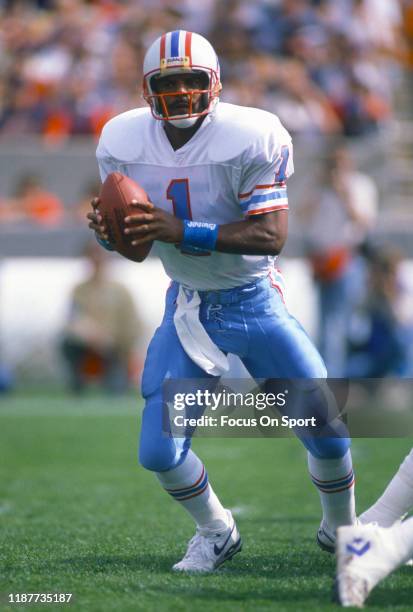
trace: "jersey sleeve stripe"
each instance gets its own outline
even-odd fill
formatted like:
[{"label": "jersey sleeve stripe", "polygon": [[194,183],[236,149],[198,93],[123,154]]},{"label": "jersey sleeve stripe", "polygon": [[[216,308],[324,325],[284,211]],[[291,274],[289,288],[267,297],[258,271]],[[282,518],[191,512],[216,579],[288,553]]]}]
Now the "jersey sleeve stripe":
[{"label": "jersey sleeve stripe", "polygon": [[266,185],[256,185],[253,190],[250,191],[245,193],[239,193],[238,196],[240,198],[244,198],[248,197],[253,194],[256,189],[267,189],[271,188],[276,187],[282,188],[285,187],[285,182],[277,182],[279,183],[274,183]]},{"label": "jersey sleeve stripe", "polygon": [[288,203],[283,203],[285,204],[281,204],[270,206],[264,206],[247,211],[246,216],[250,216],[271,212],[281,210],[288,210],[289,208]]},{"label": "jersey sleeve stripe", "polygon": [[245,211],[252,205],[259,204],[265,202],[283,200],[287,200],[287,191],[285,187],[284,189],[280,189],[276,191],[273,190],[263,194],[258,194],[254,195],[249,199],[245,202],[240,202],[241,209]]}]

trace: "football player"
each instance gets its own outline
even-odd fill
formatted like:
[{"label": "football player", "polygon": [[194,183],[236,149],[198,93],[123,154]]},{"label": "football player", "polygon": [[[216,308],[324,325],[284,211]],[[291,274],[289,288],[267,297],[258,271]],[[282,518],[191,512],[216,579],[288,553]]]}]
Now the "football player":
[{"label": "football player", "polygon": [[344,607],[362,607],[372,589],[395,569],[413,557],[413,517],[401,523],[400,520],[409,510],[413,509],[413,448],[387,487],[382,495],[373,506],[360,516],[360,525],[342,527],[338,528],[336,595],[338,600]]},{"label": "football player", "polygon": [[[155,473],[163,489],[193,517],[197,529],[182,560],[173,566],[175,571],[211,571],[241,550],[241,540],[231,512],[221,503],[212,487],[202,461],[191,448],[191,440],[162,434],[163,397],[162,387],[164,379],[215,379],[229,370],[227,353],[238,355],[253,378],[325,379],[325,364],[299,323],[288,313],[283,300],[280,279],[273,265],[287,238],[288,203],[286,181],[293,171],[291,138],[275,115],[261,110],[218,102],[221,86],[219,61],[211,44],[200,35],[186,31],[172,31],[164,34],[149,47],[144,59],[143,91],[149,107],[129,110],[105,124],[96,153],[102,180],[111,172],[119,171],[140,183],[154,204],[139,205],[136,213],[126,218],[127,232],[135,246],[154,240],[153,252],[159,256],[172,282],[167,294],[164,318],[149,346],[142,381],[142,393],[146,401],[142,421],[139,456],[142,466]],[[307,448],[310,475],[320,494],[323,516],[317,539],[321,547],[334,552],[336,527],[355,522],[354,478],[348,437],[305,437],[301,440]],[[89,225],[103,245],[112,249],[95,199]]]}]

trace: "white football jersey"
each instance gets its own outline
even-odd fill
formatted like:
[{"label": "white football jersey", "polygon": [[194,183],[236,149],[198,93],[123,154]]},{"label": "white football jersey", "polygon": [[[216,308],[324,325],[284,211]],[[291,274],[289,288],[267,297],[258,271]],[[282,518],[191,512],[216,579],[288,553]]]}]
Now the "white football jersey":
[{"label": "white football jersey", "polygon": [[[223,103],[219,103],[214,113],[209,114],[193,137],[183,146],[175,151],[167,138],[162,121],[155,120],[147,108],[133,109],[110,120],[104,127],[97,150],[97,156],[102,182],[110,172],[118,171],[138,182],[145,190],[155,205],[183,219],[223,224],[239,221],[254,215],[288,208],[285,180],[293,173],[293,164],[291,138],[276,116],[265,111]],[[176,245],[156,241],[152,249],[160,258],[169,277],[193,289],[201,290],[230,288],[248,283],[267,274],[273,266],[274,257],[244,255],[216,252],[205,255],[184,254]]]}]

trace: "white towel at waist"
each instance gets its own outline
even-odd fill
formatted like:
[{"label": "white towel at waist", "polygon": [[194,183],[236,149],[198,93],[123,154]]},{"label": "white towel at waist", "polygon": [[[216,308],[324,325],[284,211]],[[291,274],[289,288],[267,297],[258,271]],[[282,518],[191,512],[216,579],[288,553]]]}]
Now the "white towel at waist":
[{"label": "white towel at waist", "polygon": [[180,284],[177,300],[177,307],[174,316],[174,322],[179,339],[187,355],[199,366],[210,375],[220,376],[228,372],[229,368],[229,363],[227,357],[215,344],[211,339],[206,331],[199,318],[199,307],[201,300],[198,292],[193,290],[185,289]]}]

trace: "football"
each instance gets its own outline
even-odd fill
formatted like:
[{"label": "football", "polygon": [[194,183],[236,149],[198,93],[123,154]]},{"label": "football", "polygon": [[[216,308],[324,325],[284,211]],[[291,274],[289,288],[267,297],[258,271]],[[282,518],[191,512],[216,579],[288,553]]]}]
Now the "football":
[{"label": "football", "polygon": [[103,222],[106,227],[110,242],[120,254],[136,262],[142,262],[147,256],[152,246],[152,242],[143,245],[135,246],[131,245],[132,238],[124,233],[124,230],[127,226],[123,220],[129,215],[139,213],[139,208],[130,204],[133,199],[139,202],[149,202],[148,196],[142,187],[133,180],[119,172],[114,172],[108,175],[101,188],[99,196],[100,200],[98,209],[103,219]]}]

